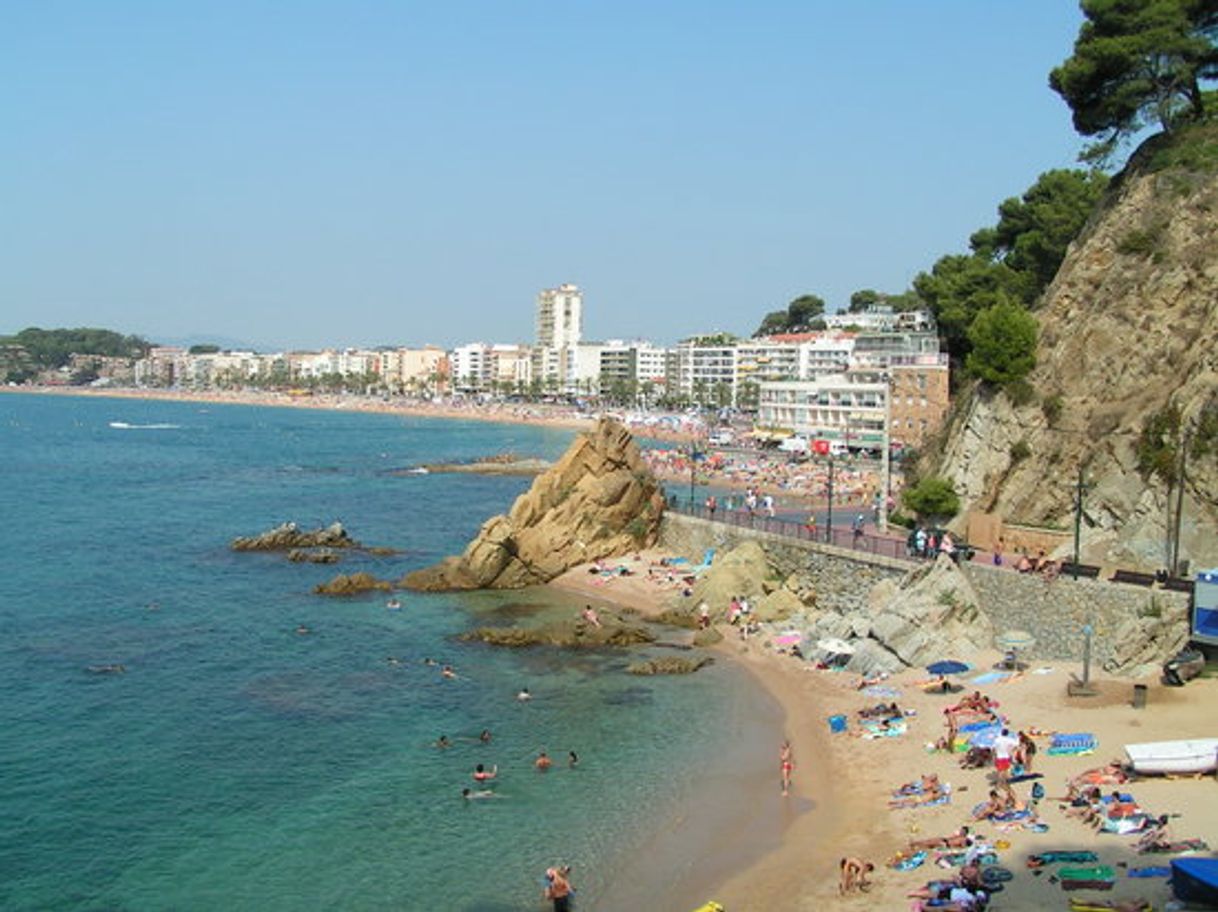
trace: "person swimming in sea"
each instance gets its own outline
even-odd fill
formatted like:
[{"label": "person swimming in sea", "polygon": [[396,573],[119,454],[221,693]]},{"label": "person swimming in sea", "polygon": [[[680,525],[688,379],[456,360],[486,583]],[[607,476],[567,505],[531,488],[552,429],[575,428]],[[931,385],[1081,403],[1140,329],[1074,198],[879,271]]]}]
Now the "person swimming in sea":
[{"label": "person swimming in sea", "polygon": [[524,686],[516,697],[517,701],[522,702],[526,702],[532,699],[532,696],[528,688]]},{"label": "person swimming in sea", "polygon": [[486,770],[484,764],[478,763],[472,775],[474,780],[478,782],[485,782],[497,778],[497,765],[493,765],[490,770]]},{"label": "person swimming in sea", "polygon": [[462,797],[466,800],[496,799],[505,797],[489,789],[484,789],[474,790],[467,787],[462,789]]},{"label": "person swimming in sea", "polygon": [[570,750],[568,756],[568,764],[569,768],[574,769],[578,765],[579,759],[577,754],[574,750]]},{"label": "person swimming in sea", "polygon": [[452,746],[450,741],[446,735],[441,735],[434,744],[434,747],[441,749],[446,749]]}]

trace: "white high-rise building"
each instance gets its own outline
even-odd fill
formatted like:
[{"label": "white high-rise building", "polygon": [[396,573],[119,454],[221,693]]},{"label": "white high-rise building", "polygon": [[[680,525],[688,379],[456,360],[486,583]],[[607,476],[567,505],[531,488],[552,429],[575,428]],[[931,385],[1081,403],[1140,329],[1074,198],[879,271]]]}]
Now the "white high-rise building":
[{"label": "white high-rise building", "polygon": [[582,294],[576,285],[564,284],[555,289],[546,289],[539,293],[537,300],[536,327],[536,344],[533,354],[533,375],[550,387],[572,392],[578,373],[578,348],[582,335]]}]

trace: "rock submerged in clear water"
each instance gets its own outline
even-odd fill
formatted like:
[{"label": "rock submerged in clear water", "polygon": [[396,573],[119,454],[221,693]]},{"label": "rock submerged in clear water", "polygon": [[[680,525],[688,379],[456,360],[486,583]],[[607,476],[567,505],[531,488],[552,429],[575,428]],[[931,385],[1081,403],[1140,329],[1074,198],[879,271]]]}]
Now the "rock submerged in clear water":
[{"label": "rock submerged in clear water", "polygon": [[288,553],[287,557],[290,562],[301,563],[334,564],[338,562],[342,557],[331,548],[308,549],[304,548],[293,548]]},{"label": "rock submerged in clear water", "polygon": [[623,647],[648,644],[654,642],[656,636],[643,627],[629,624],[608,622],[598,627],[581,619],[529,626],[479,627],[462,634],[460,639],[483,642],[493,645],[517,648],[533,646],[552,646],[568,648]]},{"label": "rock submerged in clear water", "polygon": [[327,527],[310,530],[300,530],[294,522],[285,522],[274,528],[254,536],[237,538],[232,541],[231,548],[236,551],[289,551],[293,549],[319,548],[346,549],[361,547],[360,543],[349,536],[342,523],[336,522]]},{"label": "rock submerged in clear water", "polygon": [[632,663],[626,669],[627,673],[642,676],[665,675],[690,674],[713,662],[712,658],[708,656],[690,657],[663,657]]},{"label": "rock submerged in clear water", "polygon": [[390,591],[394,588],[390,582],[379,579],[367,572],[359,572],[351,574],[340,574],[328,582],[319,584],[312,589],[315,594],[334,596],[353,595],[371,591]]}]

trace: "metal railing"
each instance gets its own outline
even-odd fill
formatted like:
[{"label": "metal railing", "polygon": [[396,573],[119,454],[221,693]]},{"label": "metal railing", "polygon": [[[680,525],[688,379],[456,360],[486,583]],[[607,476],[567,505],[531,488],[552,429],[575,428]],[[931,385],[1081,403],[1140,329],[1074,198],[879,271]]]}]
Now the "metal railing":
[{"label": "metal railing", "polygon": [[905,540],[856,530],[845,524],[838,526],[810,526],[803,522],[769,515],[762,509],[710,510],[705,505],[671,496],[668,502],[668,509],[679,514],[804,541],[817,542],[848,550],[912,562],[917,560],[909,554]]}]

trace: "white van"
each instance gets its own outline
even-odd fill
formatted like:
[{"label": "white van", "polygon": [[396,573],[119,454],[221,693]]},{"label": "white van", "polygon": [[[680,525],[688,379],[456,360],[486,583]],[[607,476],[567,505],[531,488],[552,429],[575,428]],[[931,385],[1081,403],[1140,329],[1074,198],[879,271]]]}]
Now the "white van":
[{"label": "white van", "polygon": [[807,438],[797,435],[783,439],[779,445],[779,450],[783,452],[806,455],[810,449],[809,442]]},{"label": "white van", "polygon": [[851,455],[849,449],[845,443],[841,441],[829,441],[829,454],[835,457],[843,457]]},{"label": "white van", "polygon": [[712,446],[719,446],[724,447],[733,445],[734,439],[731,431],[727,429],[717,429],[708,437],[708,443]]}]

